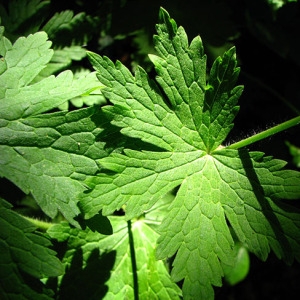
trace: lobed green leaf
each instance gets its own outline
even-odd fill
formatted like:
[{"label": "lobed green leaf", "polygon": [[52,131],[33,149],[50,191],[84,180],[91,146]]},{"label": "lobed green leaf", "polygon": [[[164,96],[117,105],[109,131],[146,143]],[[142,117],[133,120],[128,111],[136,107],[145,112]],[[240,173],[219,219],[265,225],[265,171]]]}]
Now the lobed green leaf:
[{"label": "lobed green leaf", "polygon": [[[102,143],[97,143],[96,137],[103,129],[99,128],[102,123],[108,122],[96,108],[85,109],[69,113],[65,112],[39,115],[77,96],[86,95],[98,88],[100,84],[95,81],[95,74],[91,73],[87,76],[75,79],[70,71],[63,72],[56,77],[48,77],[36,83],[31,83],[49,61],[54,52],[49,48],[51,44],[47,39],[47,35],[43,32],[18,39],[13,46],[5,37],[1,36],[0,50],[3,57],[1,61],[2,67],[0,90],[0,149],[1,153],[0,166],[0,176],[8,178],[26,193],[32,193],[37,202],[45,213],[52,218],[60,212],[73,224],[79,226],[74,219],[80,212],[76,204],[78,200],[75,196],[86,189],[85,184],[81,181],[97,172],[98,168],[94,158],[108,155]],[[94,114],[96,119],[91,119]]]},{"label": "lobed green leaf", "polygon": [[[121,153],[115,153],[98,161],[102,170],[97,176],[86,181],[91,189],[81,196],[80,206],[86,218],[91,218],[101,210],[105,216],[124,206],[128,220],[139,216],[150,209],[166,194],[174,188],[179,188],[159,229],[160,235],[157,248],[157,258],[164,259],[175,255],[171,274],[174,281],[184,280],[183,295],[189,299],[213,299],[213,286],[222,286],[223,266],[233,264],[236,255],[231,230],[233,230],[239,241],[264,261],[272,249],[278,257],[289,263],[295,258],[299,261],[300,237],[299,211],[286,204],[282,204],[281,199],[300,199],[300,172],[284,170],[285,162],[268,157],[264,157],[263,153],[244,150],[231,150],[220,146],[233,126],[233,121],[238,111],[237,101],[242,91],[242,87],[235,87],[239,70],[236,66],[235,48],[230,49],[214,62],[208,80],[206,76],[206,60],[200,38],[195,38],[189,45],[185,30],[177,25],[162,8],[154,44],[159,55],[150,57],[158,75],[155,81],[150,79],[142,68],[138,68],[134,76],[119,61],[115,64],[108,59],[92,53],[88,54],[100,81],[104,85],[103,94],[113,105],[104,107],[104,112],[120,130],[121,134],[135,139],[141,148],[128,147]],[[157,148],[147,149],[140,141],[150,144]]]},{"label": "lobed green leaf", "polygon": [[28,33],[37,32],[39,28],[39,24],[43,22],[46,16],[45,12],[49,9],[51,1],[47,0],[32,0],[28,1],[20,0],[12,0],[8,1],[6,6],[0,4],[1,23],[9,30],[8,37],[13,41],[21,35],[27,35]]}]

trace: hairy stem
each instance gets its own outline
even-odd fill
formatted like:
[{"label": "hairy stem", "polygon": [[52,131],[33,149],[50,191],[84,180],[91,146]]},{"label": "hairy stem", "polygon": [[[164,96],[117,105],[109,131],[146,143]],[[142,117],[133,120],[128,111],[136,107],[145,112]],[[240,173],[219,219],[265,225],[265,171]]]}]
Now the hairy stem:
[{"label": "hairy stem", "polygon": [[23,217],[39,229],[44,232],[45,232],[54,224],[52,223],[51,223],[43,221],[33,218],[25,216],[23,216]]},{"label": "hairy stem", "polygon": [[231,144],[225,148],[232,149],[237,149],[248,146],[256,142],[269,137],[277,133],[281,132],[299,124],[300,124],[300,116],[297,117],[289,120],[266,130],[256,134],[252,136],[235,143]]}]

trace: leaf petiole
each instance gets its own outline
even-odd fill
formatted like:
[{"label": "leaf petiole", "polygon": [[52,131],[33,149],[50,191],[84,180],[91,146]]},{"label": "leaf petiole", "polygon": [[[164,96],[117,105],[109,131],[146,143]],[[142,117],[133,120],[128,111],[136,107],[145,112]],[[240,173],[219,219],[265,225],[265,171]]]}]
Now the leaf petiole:
[{"label": "leaf petiole", "polygon": [[52,225],[53,227],[53,223],[48,222],[36,219],[36,218],[29,217],[27,216],[23,216],[24,218],[30,222],[40,230],[44,232],[46,232]]},{"label": "leaf petiole", "polygon": [[275,134],[283,131],[300,124],[300,116],[294,118],[277,125],[259,133],[235,143],[231,144],[225,148],[232,149],[237,149],[248,146],[256,142],[269,137]]},{"label": "leaf petiole", "polygon": [[134,300],[138,300],[139,298],[138,277],[137,279],[137,265],[135,249],[133,236],[132,229],[132,224],[130,219],[128,222],[127,220],[128,234],[129,242],[131,258],[132,268],[133,284],[134,296]]}]

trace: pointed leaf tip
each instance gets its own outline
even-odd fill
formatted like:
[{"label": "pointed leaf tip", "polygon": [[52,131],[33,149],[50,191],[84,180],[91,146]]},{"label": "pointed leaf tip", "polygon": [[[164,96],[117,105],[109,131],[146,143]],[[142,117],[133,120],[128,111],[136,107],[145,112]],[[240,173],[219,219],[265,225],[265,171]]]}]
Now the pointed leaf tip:
[{"label": "pointed leaf tip", "polygon": [[159,13],[159,21],[160,23],[164,23],[166,25],[168,32],[172,38],[176,33],[177,31],[177,26],[176,21],[172,18],[170,16],[168,12],[162,7],[161,6]]}]

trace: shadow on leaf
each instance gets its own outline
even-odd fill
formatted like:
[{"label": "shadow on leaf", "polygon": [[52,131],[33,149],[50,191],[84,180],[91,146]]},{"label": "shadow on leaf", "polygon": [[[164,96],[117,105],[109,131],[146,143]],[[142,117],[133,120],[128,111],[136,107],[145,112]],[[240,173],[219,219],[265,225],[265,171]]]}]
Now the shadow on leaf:
[{"label": "shadow on leaf", "polygon": [[78,221],[84,231],[87,227],[94,232],[99,232],[100,234],[109,235],[113,234],[113,229],[111,224],[109,220],[106,216],[103,216],[101,210],[98,214],[89,219],[85,220],[80,216],[76,218],[74,218]]},{"label": "shadow on leaf", "polygon": [[104,284],[110,277],[110,272],[115,262],[116,252],[112,251],[107,253],[100,254],[98,249],[93,249],[85,265],[84,263],[83,254],[81,247],[74,253],[70,267],[66,271],[61,283],[59,289],[56,299],[102,299],[108,291],[108,287]]},{"label": "shadow on leaf", "polygon": [[[248,152],[249,151],[239,150],[239,156],[242,162],[244,169],[252,187],[252,189],[261,208],[261,210],[264,216],[268,221],[277,240],[280,244],[286,256],[285,259],[289,264],[292,260],[292,250],[288,240],[284,233],[284,229],[282,225],[278,219],[272,207],[267,199],[269,197],[265,193],[258,177],[255,171],[255,168]],[[285,204],[284,206],[279,200],[273,201],[275,204],[283,209],[287,212],[291,212],[292,208]],[[271,244],[272,249],[275,251]]]}]

